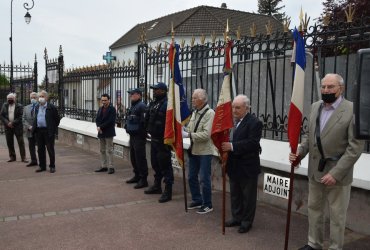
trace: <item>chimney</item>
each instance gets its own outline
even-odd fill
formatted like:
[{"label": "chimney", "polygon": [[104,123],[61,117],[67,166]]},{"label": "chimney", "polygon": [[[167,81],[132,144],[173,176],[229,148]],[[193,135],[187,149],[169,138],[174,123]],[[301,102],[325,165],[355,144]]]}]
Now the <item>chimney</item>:
[{"label": "chimney", "polygon": [[226,3],[222,3],[221,6],[221,8],[227,9],[227,7]]}]

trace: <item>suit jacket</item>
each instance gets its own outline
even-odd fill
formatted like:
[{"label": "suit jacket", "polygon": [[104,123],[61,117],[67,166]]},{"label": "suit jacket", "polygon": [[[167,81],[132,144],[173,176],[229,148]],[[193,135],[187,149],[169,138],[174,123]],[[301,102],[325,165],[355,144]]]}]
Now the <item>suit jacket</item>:
[{"label": "suit jacket", "polygon": [[[50,137],[54,136],[58,134],[58,128],[60,121],[60,119],[57,108],[52,104],[48,102],[47,104],[45,116],[46,123],[46,127],[48,132],[48,136]],[[33,132],[33,135],[37,128],[37,117],[39,110],[40,105],[37,105],[35,109],[35,118],[33,123],[32,134]]]},{"label": "suit jacket", "polygon": [[320,135],[323,151],[325,158],[341,156],[338,161],[327,161],[323,172],[318,172],[318,166],[321,155],[318,149],[316,142],[315,130],[316,126],[316,120],[318,115],[318,111],[322,101],[317,102],[312,104],[309,122],[309,129],[307,134],[305,135],[299,148],[299,153],[302,158],[306,156],[309,153],[308,177],[318,182],[325,174],[330,173],[337,181],[337,185],[347,185],[353,182],[353,167],[355,163],[360,156],[364,147],[364,142],[354,139],[353,128],[353,103],[344,99],[335,110],[327,122]]},{"label": "suit jacket", "polygon": [[103,114],[102,109],[102,107],[100,107],[97,113],[96,122],[96,126],[101,128],[102,132],[103,133],[98,133],[98,138],[106,138],[113,137],[116,135],[115,131],[116,111],[114,107],[110,104],[108,107],[107,111]]},{"label": "suit jacket", "polygon": [[235,129],[232,140],[233,150],[229,152],[227,163],[227,173],[231,179],[242,179],[246,177],[257,177],[261,171],[260,164],[260,156],[259,158],[260,150],[260,141],[262,133],[262,122],[253,115],[249,113],[247,114],[240,123],[238,127]]},{"label": "suit jacket", "polygon": [[[19,134],[23,134],[22,118],[23,112],[23,107],[21,104],[17,103],[15,105],[14,115],[14,119],[13,123],[15,131],[15,133]],[[6,130],[10,128],[6,125],[9,123],[9,113],[8,111],[9,105],[8,103],[4,103],[1,110],[0,114],[0,118],[4,124]]]},{"label": "suit jacket", "polygon": [[37,106],[36,104],[34,112],[32,115],[32,110],[33,104],[28,104],[30,105],[25,106],[23,112],[23,125],[24,129],[26,132],[27,137],[29,137],[29,138],[33,136],[32,133],[32,131],[28,129],[31,125],[32,127],[34,123],[36,107]]}]

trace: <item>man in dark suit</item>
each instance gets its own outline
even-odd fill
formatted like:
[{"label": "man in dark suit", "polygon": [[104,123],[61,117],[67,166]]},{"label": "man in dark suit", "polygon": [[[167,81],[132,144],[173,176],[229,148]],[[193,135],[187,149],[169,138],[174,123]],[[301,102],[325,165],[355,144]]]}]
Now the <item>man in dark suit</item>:
[{"label": "man in dark suit", "polygon": [[232,219],[224,224],[227,227],[239,226],[238,233],[245,233],[249,231],[252,226],[255,214],[257,197],[257,186],[258,176],[261,172],[260,165],[260,160],[259,156],[261,149],[259,144],[262,132],[262,122],[257,119],[254,115],[250,114],[250,101],[248,97],[244,95],[239,95],[234,98],[232,105],[232,110],[235,123],[235,127],[231,131],[230,142],[223,142],[222,149],[228,153],[227,168],[227,172],[229,177],[230,187],[231,205]]},{"label": "man in dark suit", "polygon": [[116,111],[114,107],[110,103],[110,96],[107,94],[103,94],[101,97],[102,106],[99,108],[96,119],[96,124],[98,133],[98,137],[100,142],[101,162],[101,167],[94,172],[104,172],[108,171],[108,174],[112,174],[116,171],[113,166],[113,138],[116,134],[115,131],[116,115]]},{"label": "man in dark suit", "polygon": [[48,102],[48,93],[43,90],[38,94],[39,98],[39,105],[35,109],[35,117],[34,122],[32,128],[32,133],[37,135],[36,136],[38,151],[39,167],[36,171],[37,173],[41,172],[46,171],[46,152],[45,148],[47,149],[49,157],[49,163],[50,173],[55,173],[55,152],[54,147],[55,143],[55,139],[58,133],[58,128],[60,119],[57,108],[52,104]]},{"label": "man in dark suit", "polygon": [[22,123],[23,107],[21,104],[16,103],[16,93],[9,93],[7,96],[7,102],[3,104],[0,114],[0,118],[4,125],[7,144],[10,158],[8,162],[16,161],[16,155],[14,147],[14,134],[17,140],[20,151],[21,158],[23,162],[27,163],[26,158],[25,148],[23,136],[23,127]]}]

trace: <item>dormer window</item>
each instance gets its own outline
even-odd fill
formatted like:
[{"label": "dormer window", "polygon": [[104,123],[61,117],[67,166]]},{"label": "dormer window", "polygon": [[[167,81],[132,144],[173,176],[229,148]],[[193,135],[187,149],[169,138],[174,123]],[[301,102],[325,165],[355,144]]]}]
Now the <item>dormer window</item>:
[{"label": "dormer window", "polygon": [[159,22],[157,21],[155,22],[154,22],[148,30],[152,30]]}]

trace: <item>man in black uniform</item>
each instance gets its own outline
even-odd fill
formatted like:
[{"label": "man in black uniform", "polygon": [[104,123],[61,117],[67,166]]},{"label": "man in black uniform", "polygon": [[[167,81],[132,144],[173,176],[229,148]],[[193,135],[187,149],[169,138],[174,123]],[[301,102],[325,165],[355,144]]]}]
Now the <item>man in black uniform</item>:
[{"label": "man in black uniform", "polygon": [[[173,171],[171,161],[171,153],[170,146],[164,144],[164,135],[166,118],[167,102],[167,88],[166,84],[160,82],[155,85],[150,87],[153,91],[154,100],[149,105],[149,109],[146,117],[147,131],[151,139],[151,161],[152,167],[155,172],[154,177],[154,185],[152,186],[143,193],[147,194],[162,194],[159,200],[160,204],[172,200],[172,187],[174,180]],[[163,193],[162,192],[161,184],[162,178],[164,179],[165,189]]]},{"label": "man in black uniform", "polygon": [[134,175],[135,176],[125,182],[128,183],[138,183],[133,187],[136,189],[143,188],[148,186],[147,177],[148,173],[148,169],[146,155],[146,138],[145,119],[146,105],[141,101],[142,95],[141,89],[137,88],[129,91],[131,102],[131,106],[126,115],[126,122],[124,127],[126,131],[130,136],[130,157],[133,168]]}]

